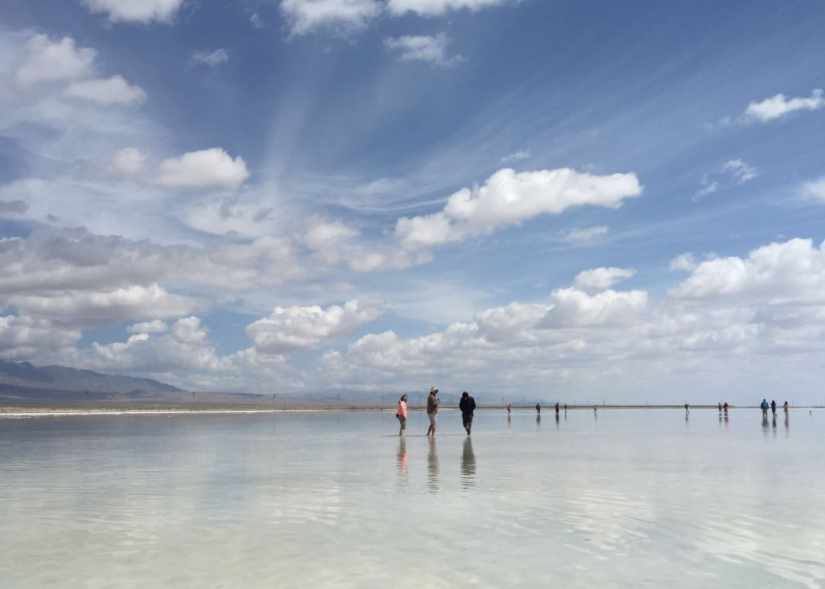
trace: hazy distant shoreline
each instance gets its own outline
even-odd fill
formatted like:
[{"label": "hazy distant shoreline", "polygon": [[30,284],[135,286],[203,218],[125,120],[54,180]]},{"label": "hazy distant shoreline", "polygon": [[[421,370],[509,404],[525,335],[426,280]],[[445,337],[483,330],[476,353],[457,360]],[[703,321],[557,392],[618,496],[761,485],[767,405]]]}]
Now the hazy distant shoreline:
[{"label": "hazy distant shoreline", "polygon": [[[296,405],[287,407],[246,407],[242,406],[210,407],[197,406],[179,407],[40,407],[0,406],[0,418],[84,416],[153,415],[187,415],[297,413],[308,412],[319,413],[342,412],[392,412],[395,408],[367,406],[326,407]],[[597,410],[684,410],[684,405],[596,405]],[[482,412],[506,412],[506,406],[491,406],[476,408]],[[594,405],[584,405],[572,406],[568,405],[568,411],[593,411]],[[718,410],[717,405],[691,405],[690,410]],[[535,407],[512,407],[514,413],[535,413]],[[731,406],[729,410],[759,410],[757,404],[747,406]],[[543,413],[548,416],[554,416],[554,405],[542,406]],[[791,410],[816,409],[824,409],[824,406],[793,406]],[[423,411],[424,407],[410,407],[410,411],[416,412]],[[455,407],[443,407],[440,411],[458,411]]]}]

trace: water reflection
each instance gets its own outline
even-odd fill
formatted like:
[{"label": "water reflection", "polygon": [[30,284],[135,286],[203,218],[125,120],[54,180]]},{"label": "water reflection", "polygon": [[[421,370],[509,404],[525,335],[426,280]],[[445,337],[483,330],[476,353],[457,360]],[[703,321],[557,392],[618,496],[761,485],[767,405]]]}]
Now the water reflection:
[{"label": "water reflection", "polygon": [[408,481],[408,458],[405,437],[400,437],[397,458],[399,478],[399,485],[405,485]]},{"label": "water reflection", "polygon": [[439,472],[439,468],[436,443],[435,437],[429,439],[428,466],[428,488],[431,493],[437,493],[439,488],[438,478]]},{"label": "water reflection", "polygon": [[537,415],[536,418],[536,428],[539,429],[540,427],[541,419],[540,415]]},{"label": "water reflection", "polygon": [[465,489],[475,485],[476,465],[476,460],[472,444],[472,440],[468,437],[464,441],[461,459],[461,479],[462,485]]}]

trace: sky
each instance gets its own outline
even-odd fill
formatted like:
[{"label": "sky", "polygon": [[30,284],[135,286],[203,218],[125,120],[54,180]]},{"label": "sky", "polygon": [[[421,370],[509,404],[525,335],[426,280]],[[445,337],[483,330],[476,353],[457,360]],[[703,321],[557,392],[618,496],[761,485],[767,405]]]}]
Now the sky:
[{"label": "sky", "polygon": [[483,398],[624,402],[750,402],[764,398],[821,404],[825,344],[825,5],[821,1],[395,0],[5,0],[0,8],[0,359],[67,366],[156,378],[189,390],[286,394],[351,391],[377,395],[407,391],[471,392]]}]

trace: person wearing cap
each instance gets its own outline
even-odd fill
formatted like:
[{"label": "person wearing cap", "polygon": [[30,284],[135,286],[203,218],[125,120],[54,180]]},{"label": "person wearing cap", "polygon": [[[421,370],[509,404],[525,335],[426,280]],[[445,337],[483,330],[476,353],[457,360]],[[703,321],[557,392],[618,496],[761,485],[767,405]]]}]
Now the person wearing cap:
[{"label": "person wearing cap", "polygon": [[471,430],[473,419],[473,413],[476,407],[475,399],[465,391],[462,395],[459,405],[462,415],[462,420],[464,428],[468,436],[471,434]]},{"label": "person wearing cap", "polygon": [[437,423],[438,405],[440,404],[440,400],[436,398],[438,392],[438,388],[432,387],[427,402],[427,413],[430,423],[427,434],[427,437],[431,435],[434,437],[436,430]]}]

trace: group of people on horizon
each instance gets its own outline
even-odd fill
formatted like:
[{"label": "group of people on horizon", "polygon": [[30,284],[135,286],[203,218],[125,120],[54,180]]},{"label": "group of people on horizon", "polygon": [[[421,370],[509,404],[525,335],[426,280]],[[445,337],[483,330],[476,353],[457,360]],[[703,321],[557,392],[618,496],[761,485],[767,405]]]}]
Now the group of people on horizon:
[{"label": "group of people on horizon", "polygon": [[[768,416],[768,409],[770,409],[772,413],[773,418],[776,419],[776,415],[777,403],[773,399],[769,405],[767,401],[764,397],[760,407],[762,411],[763,420],[767,420]],[[787,414],[789,410],[789,405],[786,400],[783,405],[783,411]]]},{"label": "group of people on horizon", "polygon": [[[441,400],[436,397],[439,391],[436,387],[431,387],[427,402],[427,414],[429,422],[427,437],[434,437],[437,429],[438,411]],[[466,390],[462,395],[459,404],[459,408],[462,414],[462,423],[468,437],[471,433],[474,412],[476,408],[476,403],[474,399]],[[402,436],[406,428],[406,424],[408,415],[408,409],[407,404],[408,396],[404,393],[398,403],[396,416],[400,423],[399,436]]]}]

